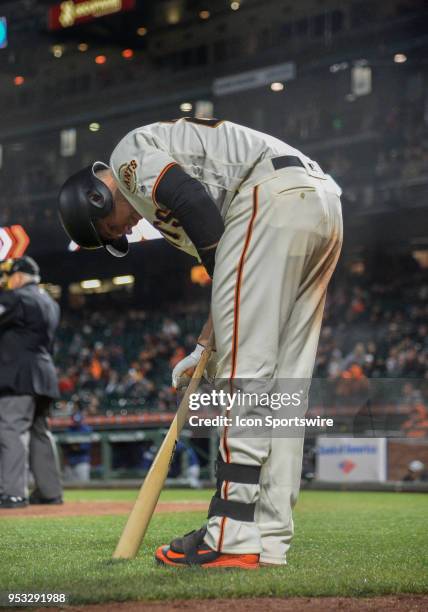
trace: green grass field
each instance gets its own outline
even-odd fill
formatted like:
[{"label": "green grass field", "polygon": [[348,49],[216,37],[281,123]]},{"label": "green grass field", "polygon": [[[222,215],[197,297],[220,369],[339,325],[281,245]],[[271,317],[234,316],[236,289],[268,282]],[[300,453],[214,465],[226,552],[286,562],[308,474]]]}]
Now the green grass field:
[{"label": "green grass field", "polygon": [[[333,492],[303,491],[295,512],[296,534],[286,567],[248,572],[236,570],[216,570],[161,568],[155,565],[152,554],[156,546],[201,525],[204,520],[204,513],[196,512],[155,515],[142,550],[135,561],[110,561],[111,556],[125,522],[126,516],[111,516],[60,518],[0,518],[0,592],[66,592],[72,604],[107,601],[270,596],[367,596],[387,594],[428,592],[428,497],[420,494]],[[66,500],[133,500],[136,491],[73,491],[66,494]],[[212,493],[205,491],[165,491],[162,501],[174,501],[186,499],[208,500]]]}]

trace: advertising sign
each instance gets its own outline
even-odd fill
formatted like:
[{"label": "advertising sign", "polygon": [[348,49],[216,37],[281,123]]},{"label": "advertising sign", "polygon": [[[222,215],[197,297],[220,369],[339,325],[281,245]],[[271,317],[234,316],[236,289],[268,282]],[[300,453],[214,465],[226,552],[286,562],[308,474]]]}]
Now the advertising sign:
[{"label": "advertising sign", "polygon": [[332,482],[382,482],[386,480],[386,438],[341,438],[319,437],[317,441],[317,479]]}]

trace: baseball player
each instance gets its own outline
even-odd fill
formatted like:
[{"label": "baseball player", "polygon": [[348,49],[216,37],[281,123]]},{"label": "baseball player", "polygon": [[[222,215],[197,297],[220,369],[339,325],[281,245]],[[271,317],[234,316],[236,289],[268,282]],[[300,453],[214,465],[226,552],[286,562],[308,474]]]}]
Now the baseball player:
[{"label": "baseball player", "polygon": [[[279,139],[227,121],[182,118],[175,121],[160,122],[134,129],[121,140],[112,153],[109,167],[98,161],[66,180],[59,197],[60,218],[70,238],[85,249],[104,248],[114,256],[124,256],[128,249],[126,236],[143,216],[172,244],[201,260],[213,280],[211,312],[194,351],[174,368],[173,383],[179,385],[189,367],[196,365],[213,326],[216,345],[216,380],[228,381],[232,389],[235,380],[311,379],[328,283],[336,265],[342,242],[341,192],[335,182],[312,160]],[[284,565],[293,533],[292,509],[298,496],[304,437],[236,437],[226,425],[221,434],[217,472],[217,490],[210,507],[206,526],[158,548],[155,557],[160,564],[177,566],[197,564],[206,567],[237,567],[253,569],[263,565]]]}]

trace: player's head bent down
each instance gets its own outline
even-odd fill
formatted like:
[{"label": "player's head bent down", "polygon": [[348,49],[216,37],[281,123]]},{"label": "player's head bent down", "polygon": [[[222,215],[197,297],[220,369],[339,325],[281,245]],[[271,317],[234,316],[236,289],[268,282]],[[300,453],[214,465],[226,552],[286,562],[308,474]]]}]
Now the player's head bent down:
[{"label": "player's head bent down", "polygon": [[59,214],[61,222],[70,239],[84,249],[95,249],[103,247],[111,254],[120,258],[128,253],[128,243],[126,235],[131,233],[134,226],[139,222],[142,217],[132,206],[119,189],[113,174],[109,167],[101,162],[95,162],[88,167],[71,176],[63,185],[59,194]]}]

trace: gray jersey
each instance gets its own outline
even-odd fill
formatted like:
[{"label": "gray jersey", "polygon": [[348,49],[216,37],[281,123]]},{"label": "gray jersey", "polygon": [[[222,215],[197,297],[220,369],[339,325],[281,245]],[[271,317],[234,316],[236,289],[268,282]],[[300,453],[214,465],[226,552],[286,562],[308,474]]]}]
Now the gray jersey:
[{"label": "gray jersey", "polygon": [[179,164],[185,172],[202,183],[213,200],[224,218],[230,203],[242,183],[263,159],[285,155],[295,155],[306,158],[301,152],[275,138],[249,128],[228,121],[183,119],[175,121],[155,123],[135,129],[129,133],[121,140],[112,153],[110,164],[122,192],[140,214],[162,233],[171,243],[192,255],[197,256],[195,248],[179,223],[156,201],[156,189],[163,175],[171,165]]}]

